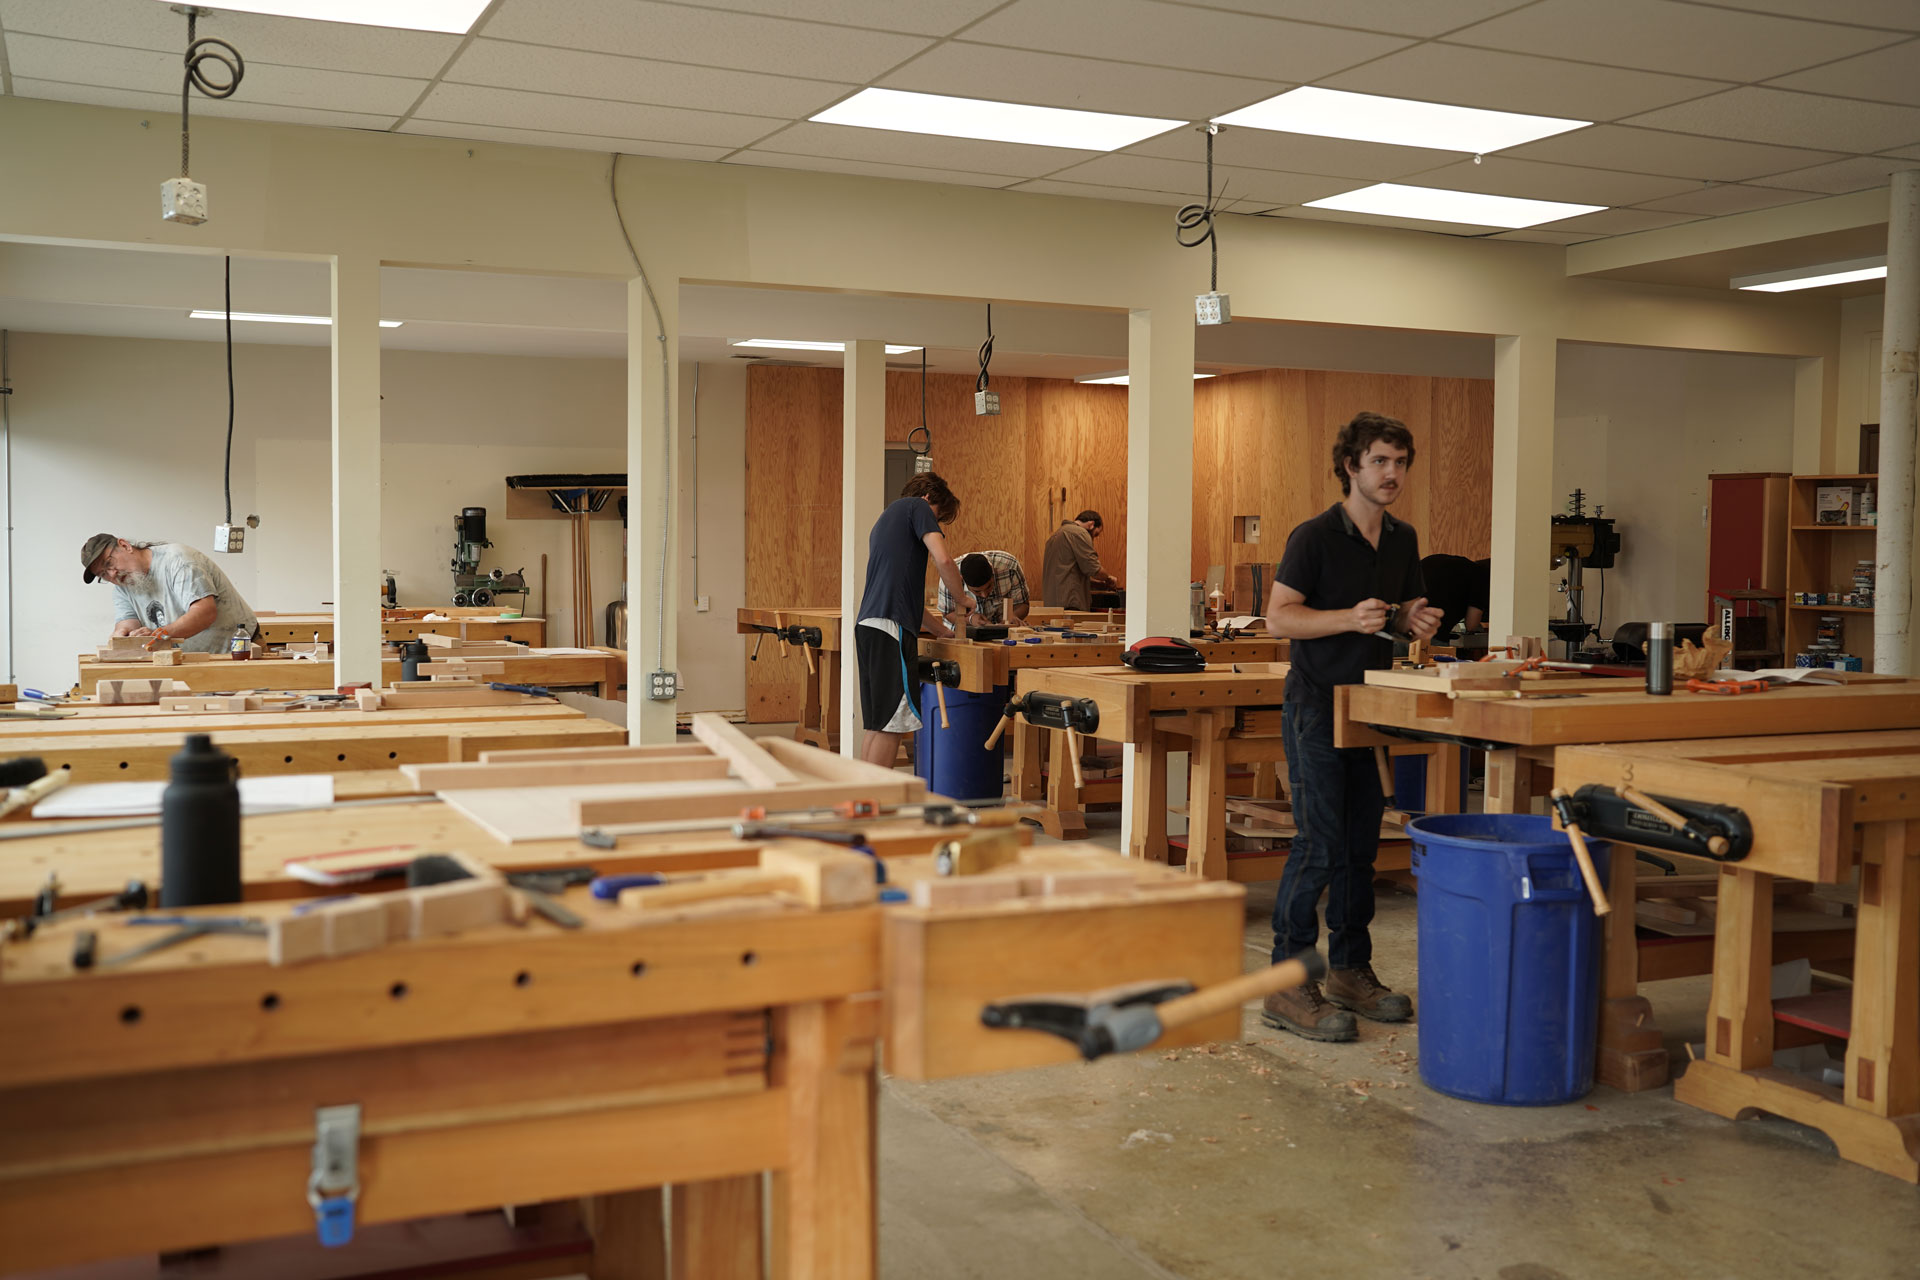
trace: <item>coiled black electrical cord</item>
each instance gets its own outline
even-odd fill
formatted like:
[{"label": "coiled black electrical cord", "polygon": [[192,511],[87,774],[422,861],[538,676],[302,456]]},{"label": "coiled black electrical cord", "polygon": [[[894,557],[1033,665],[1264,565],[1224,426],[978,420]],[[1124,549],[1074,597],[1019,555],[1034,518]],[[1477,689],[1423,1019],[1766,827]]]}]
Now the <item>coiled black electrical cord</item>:
[{"label": "coiled black electrical cord", "polygon": [[922,346],[921,388],[921,420],[919,426],[910,431],[907,440],[910,451],[917,456],[925,456],[931,452],[931,437],[927,422],[927,393],[928,365],[926,348]]},{"label": "coiled black electrical cord", "polygon": [[[190,8],[188,12],[188,44],[185,52],[182,97],[182,178],[190,176],[189,100],[191,90],[196,88],[211,99],[227,99],[235,93],[244,75],[244,59],[231,44],[213,37],[196,39],[197,12]],[[228,76],[224,80],[208,75],[208,64],[216,64],[226,70]]]},{"label": "coiled black electrical cord", "polygon": [[1210,250],[1210,291],[1218,292],[1218,245],[1214,223],[1217,202],[1213,187],[1213,164],[1214,142],[1217,126],[1207,125],[1206,130],[1206,177],[1207,197],[1204,204],[1187,204],[1176,212],[1176,240],[1182,247],[1193,248],[1207,245]]},{"label": "coiled black electrical cord", "polygon": [[989,368],[994,346],[991,317],[991,303],[987,307],[987,335],[979,350],[978,358],[979,372],[976,381],[976,393],[989,390]]}]

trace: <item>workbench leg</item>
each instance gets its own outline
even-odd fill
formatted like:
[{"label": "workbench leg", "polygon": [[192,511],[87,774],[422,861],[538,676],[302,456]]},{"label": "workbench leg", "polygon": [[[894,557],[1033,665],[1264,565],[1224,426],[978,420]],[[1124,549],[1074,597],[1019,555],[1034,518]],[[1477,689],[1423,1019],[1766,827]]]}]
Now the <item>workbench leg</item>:
[{"label": "workbench leg", "polygon": [[673,1187],[670,1202],[671,1233],[670,1276],[675,1280],[760,1280],[762,1269],[762,1177],[758,1173]]},{"label": "workbench leg", "polygon": [[842,694],[840,652],[823,650],[818,655],[817,663],[820,692],[820,713],[816,722],[823,749],[837,753],[840,749],[840,706]]},{"label": "workbench leg", "polygon": [[1596,1073],[1598,1081],[1627,1093],[1664,1086],[1670,1075],[1670,1063],[1661,1032],[1654,1022],[1650,1002],[1638,994],[1639,965],[1635,916],[1637,868],[1632,848],[1615,844],[1610,855],[1607,892],[1614,909],[1603,921],[1603,1000],[1599,1019]]},{"label": "workbench leg", "polygon": [[788,1165],[774,1176],[779,1253],[774,1273],[783,1280],[872,1280],[877,1269],[875,1147],[877,998],[801,1003],[783,1010],[776,1038],[781,1043],[776,1075],[788,1092]]},{"label": "workbench leg", "polygon": [[1047,805],[1040,818],[1041,827],[1050,835],[1062,841],[1089,838],[1080,790],[1074,783],[1071,749],[1065,730],[1048,730],[1050,741],[1050,759],[1047,777]]},{"label": "workbench leg", "polygon": [[1012,796],[1018,803],[1037,804],[1045,800],[1045,788],[1042,773],[1042,732],[1022,718],[1015,718],[1009,731],[1013,735]]},{"label": "workbench leg", "polygon": [[1436,749],[1428,756],[1424,810],[1428,814],[1450,814],[1460,812],[1460,792],[1462,761],[1465,750],[1456,744],[1436,744]]},{"label": "workbench leg", "polygon": [[809,745],[825,746],[819,739],[822,707],[822,683],[820,671],[817,666],[805,676],[802,708],[795,734],[796,740]]},{"label": "workbench leg", "polygon": [[667,1280],[665,1220],[662,1189],[657,1187],[592,1197],[585,1202],[587,1224],[594,1243],[593,1263],[588,1273],[592,1280]]},{"label": "workbench leg", "polygon": [[1164,739],[1150,732],[1147,742],[1133,744],[1131,777],[1132,795],[1131,809],[1133,828],[1128,834],[1128,857],[1164,863],[1168,860],[1167,752]]},{"label": "workbench leg", "polygon": [[1224,711],[1197,711],[1190,714],[1195,728],[1191,739],[1190,782],[1188,800],[1188,853],[1186,867],[1189,875],[1214,880],[1228,879],[1225,839],[1226,757],[1226,736],[1233,723],[1232,710]]},{"label": "workbench leg", "polygon": [[1278,799],[1278,767],[1274,761],[1260,761],[1255,764],[1254,777],[1251,790],[1251,798],[1269,800]]},{"label": "workbench leg", "polygon": [[1846,1061],[1846,1104],[1882,1117],[1908,1116],[1920,1111],[1920,882],[1914,859],[1920,852],[1920,822],[1870,823],[1864,833],[1852,993],[1852,1021]]},{"label": "workbench leg", "polygon": [[1532,806],[1531,761],[1521,759],[1517,749],[1509,747],[1488,751],[1484,810],[1489,813],[1529,813]]},{"label": "workbench leg", "polygon": [[1741,1072],[1770,1067],[1773,1055],[1773,1025],[1771,1001],[1773,880],[1772,875],[1723,867],[1717,896],[1713,983],[1708,1013],[1706,1046],[1707,1060]]}]

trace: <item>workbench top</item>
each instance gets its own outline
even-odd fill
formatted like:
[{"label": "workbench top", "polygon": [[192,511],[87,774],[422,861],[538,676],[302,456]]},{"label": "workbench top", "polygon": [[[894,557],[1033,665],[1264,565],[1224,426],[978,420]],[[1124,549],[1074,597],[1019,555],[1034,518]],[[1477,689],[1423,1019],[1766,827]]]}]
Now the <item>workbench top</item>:
[{"label": "workbench top", "polygon": [[[148,661],[104,662],[91,655],[79,656],[79,689],[83,694],[93,694],[101,679],[171,679],[187,684],[194,693],[264,689],[277,691],[331,689],[337,684],[335,662],[269,658],[237,662],[221,656],[209,661],[157,666]],[[543,686],[591,686],[603,696],[624,678],[628,660],[622,651],[596,648],[589,651],[533,650],[521,655],[483,656],[474,661],[506,664],[501,681]],[[382,662],[382,683],[391,684],[402,680],[402,663],[396,656]]]}]

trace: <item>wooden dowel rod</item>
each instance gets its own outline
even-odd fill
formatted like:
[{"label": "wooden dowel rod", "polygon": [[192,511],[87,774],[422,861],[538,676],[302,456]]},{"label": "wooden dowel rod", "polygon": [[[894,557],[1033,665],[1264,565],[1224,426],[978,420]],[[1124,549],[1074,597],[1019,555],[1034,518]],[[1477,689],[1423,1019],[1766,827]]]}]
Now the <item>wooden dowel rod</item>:
[{"label": "wooden dowel rod", "polygon": [[1237,1008],[1246,1001],[1261,998],[1274,992],[1301,987],[1312,975],[1301,959],[1290,959],[1280,963],[1169,1001],[1159,1006],[1159,1018],[1164,1032],[1214,1014]]}]

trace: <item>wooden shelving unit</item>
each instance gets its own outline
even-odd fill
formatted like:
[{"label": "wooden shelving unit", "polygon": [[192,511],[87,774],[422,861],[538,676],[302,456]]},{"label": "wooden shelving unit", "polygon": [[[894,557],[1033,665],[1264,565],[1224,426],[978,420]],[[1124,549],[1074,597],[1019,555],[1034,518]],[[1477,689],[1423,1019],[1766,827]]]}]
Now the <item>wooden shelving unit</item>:
[{"label": "wooden shelving unit", "polygon": [[1851,590],[1856,561],[1874,559],[1876,527],[1868,525],[1823,525],[1815,522],[1817,488],[1847,484],[1858,489],[1878,482],[1875,474],[1842,474],[1795,475],[1791,481],[1788,518],[1787,605],[1785,664],[1792,665],[1795,655],[1812,642],[1821,614],[1831,614],[1843,617],[1843,650],[1860,658],[1866,670],[1873,669],[1873,608],[1791,603],[1795,592],[1831,593],[1836,586]]}]

